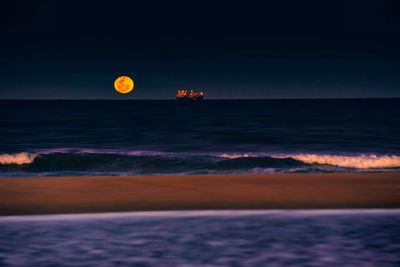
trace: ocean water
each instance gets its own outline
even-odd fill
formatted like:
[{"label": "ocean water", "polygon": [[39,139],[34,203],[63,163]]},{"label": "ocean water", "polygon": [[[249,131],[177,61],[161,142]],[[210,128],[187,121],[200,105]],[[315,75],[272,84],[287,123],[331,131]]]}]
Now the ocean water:
[{"label": "ocean water", "polygon": [[172,266],[311,266],[370,266],[383,267],[400,265],[400,210],[324,210],[300,211],[214,211],[192,212],[162,212],[111,214],[32,216],[0,217],[0,266]]},{"label": "ocean water", "polygon": [[316,100],[207,100],[191,104],[182,105],[173,100],[139,100],[121,101],[99,100],[46,100],[0,100],[0,176],[75,175],[172,174],[306,172],[398,171],[400,167],[400,99],[344,99]]}]

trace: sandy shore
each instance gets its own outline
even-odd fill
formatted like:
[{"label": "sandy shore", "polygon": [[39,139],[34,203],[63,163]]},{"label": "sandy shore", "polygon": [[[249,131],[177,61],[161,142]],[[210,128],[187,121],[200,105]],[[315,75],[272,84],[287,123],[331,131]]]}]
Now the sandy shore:
[{"label": "sandy shore", "polygon": [[73,213],[124,211],[173,210],[226,209],[292,209],[353,208],[400,208],[400,173],[367,173],[349,174],[335,173],[333,174],[273,174],[207,175],[177,176],[82,177],[0,178],[0,215],[36,214]]}]

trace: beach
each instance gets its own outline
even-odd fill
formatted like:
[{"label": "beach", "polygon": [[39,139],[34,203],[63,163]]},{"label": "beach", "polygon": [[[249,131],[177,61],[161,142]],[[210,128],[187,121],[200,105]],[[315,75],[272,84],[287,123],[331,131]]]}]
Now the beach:
[{"label": "beach", "polygon": [[141,176],[83,176],[12,178],[1,178],[0,189],[0,215],[56,214],[136,211],[197,210],[204,210],[265,209],[339,209],[362,208],[400,208],[400,172],[377,172],[375,173],[329,173],[267,174],[229,174],[207,175],[175,175],[167,176],[163,175]]}]

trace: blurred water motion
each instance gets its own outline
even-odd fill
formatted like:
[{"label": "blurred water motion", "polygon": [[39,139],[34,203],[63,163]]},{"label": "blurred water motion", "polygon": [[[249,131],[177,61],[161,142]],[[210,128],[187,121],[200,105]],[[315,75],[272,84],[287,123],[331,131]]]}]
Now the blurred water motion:
[{"label": "blurred water motion", "polygon": [[400,266],[400,211],[370,212],[349,211],[345,212],[293,212],[289,211],[242,214],[233,211],[226,214],[216,211],[212,214],[178,216],[173,212],[152,216],[133,215],[129,216],[96,216],[50,219],[52,216],[25,216],[23,220],[14,220],[0,219],[0,266],[200,266],[362,266]]}]

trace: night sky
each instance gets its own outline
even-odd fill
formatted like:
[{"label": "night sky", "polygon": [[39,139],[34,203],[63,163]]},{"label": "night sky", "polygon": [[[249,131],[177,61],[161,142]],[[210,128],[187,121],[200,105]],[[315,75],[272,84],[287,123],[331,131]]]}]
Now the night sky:
[{"label": "night sky", "polygon": [[[222,3],[199,1],[171,2],[166,0],[162,3],[145,1],[69,1],[10,1],[2,1],[0,19],[0,99],[11,99],[174,99],[177,88],[205,89],[208,99],[227,98],[307,98],[400,97],[400,12],[398,7],[388,1],[273,1],[274,4],[258,4],[246,1]],[[134,93],[127,95],[118,95],[113,88],[113,80],[120,75],[128,75],[135,79],[136,85]]]}]

